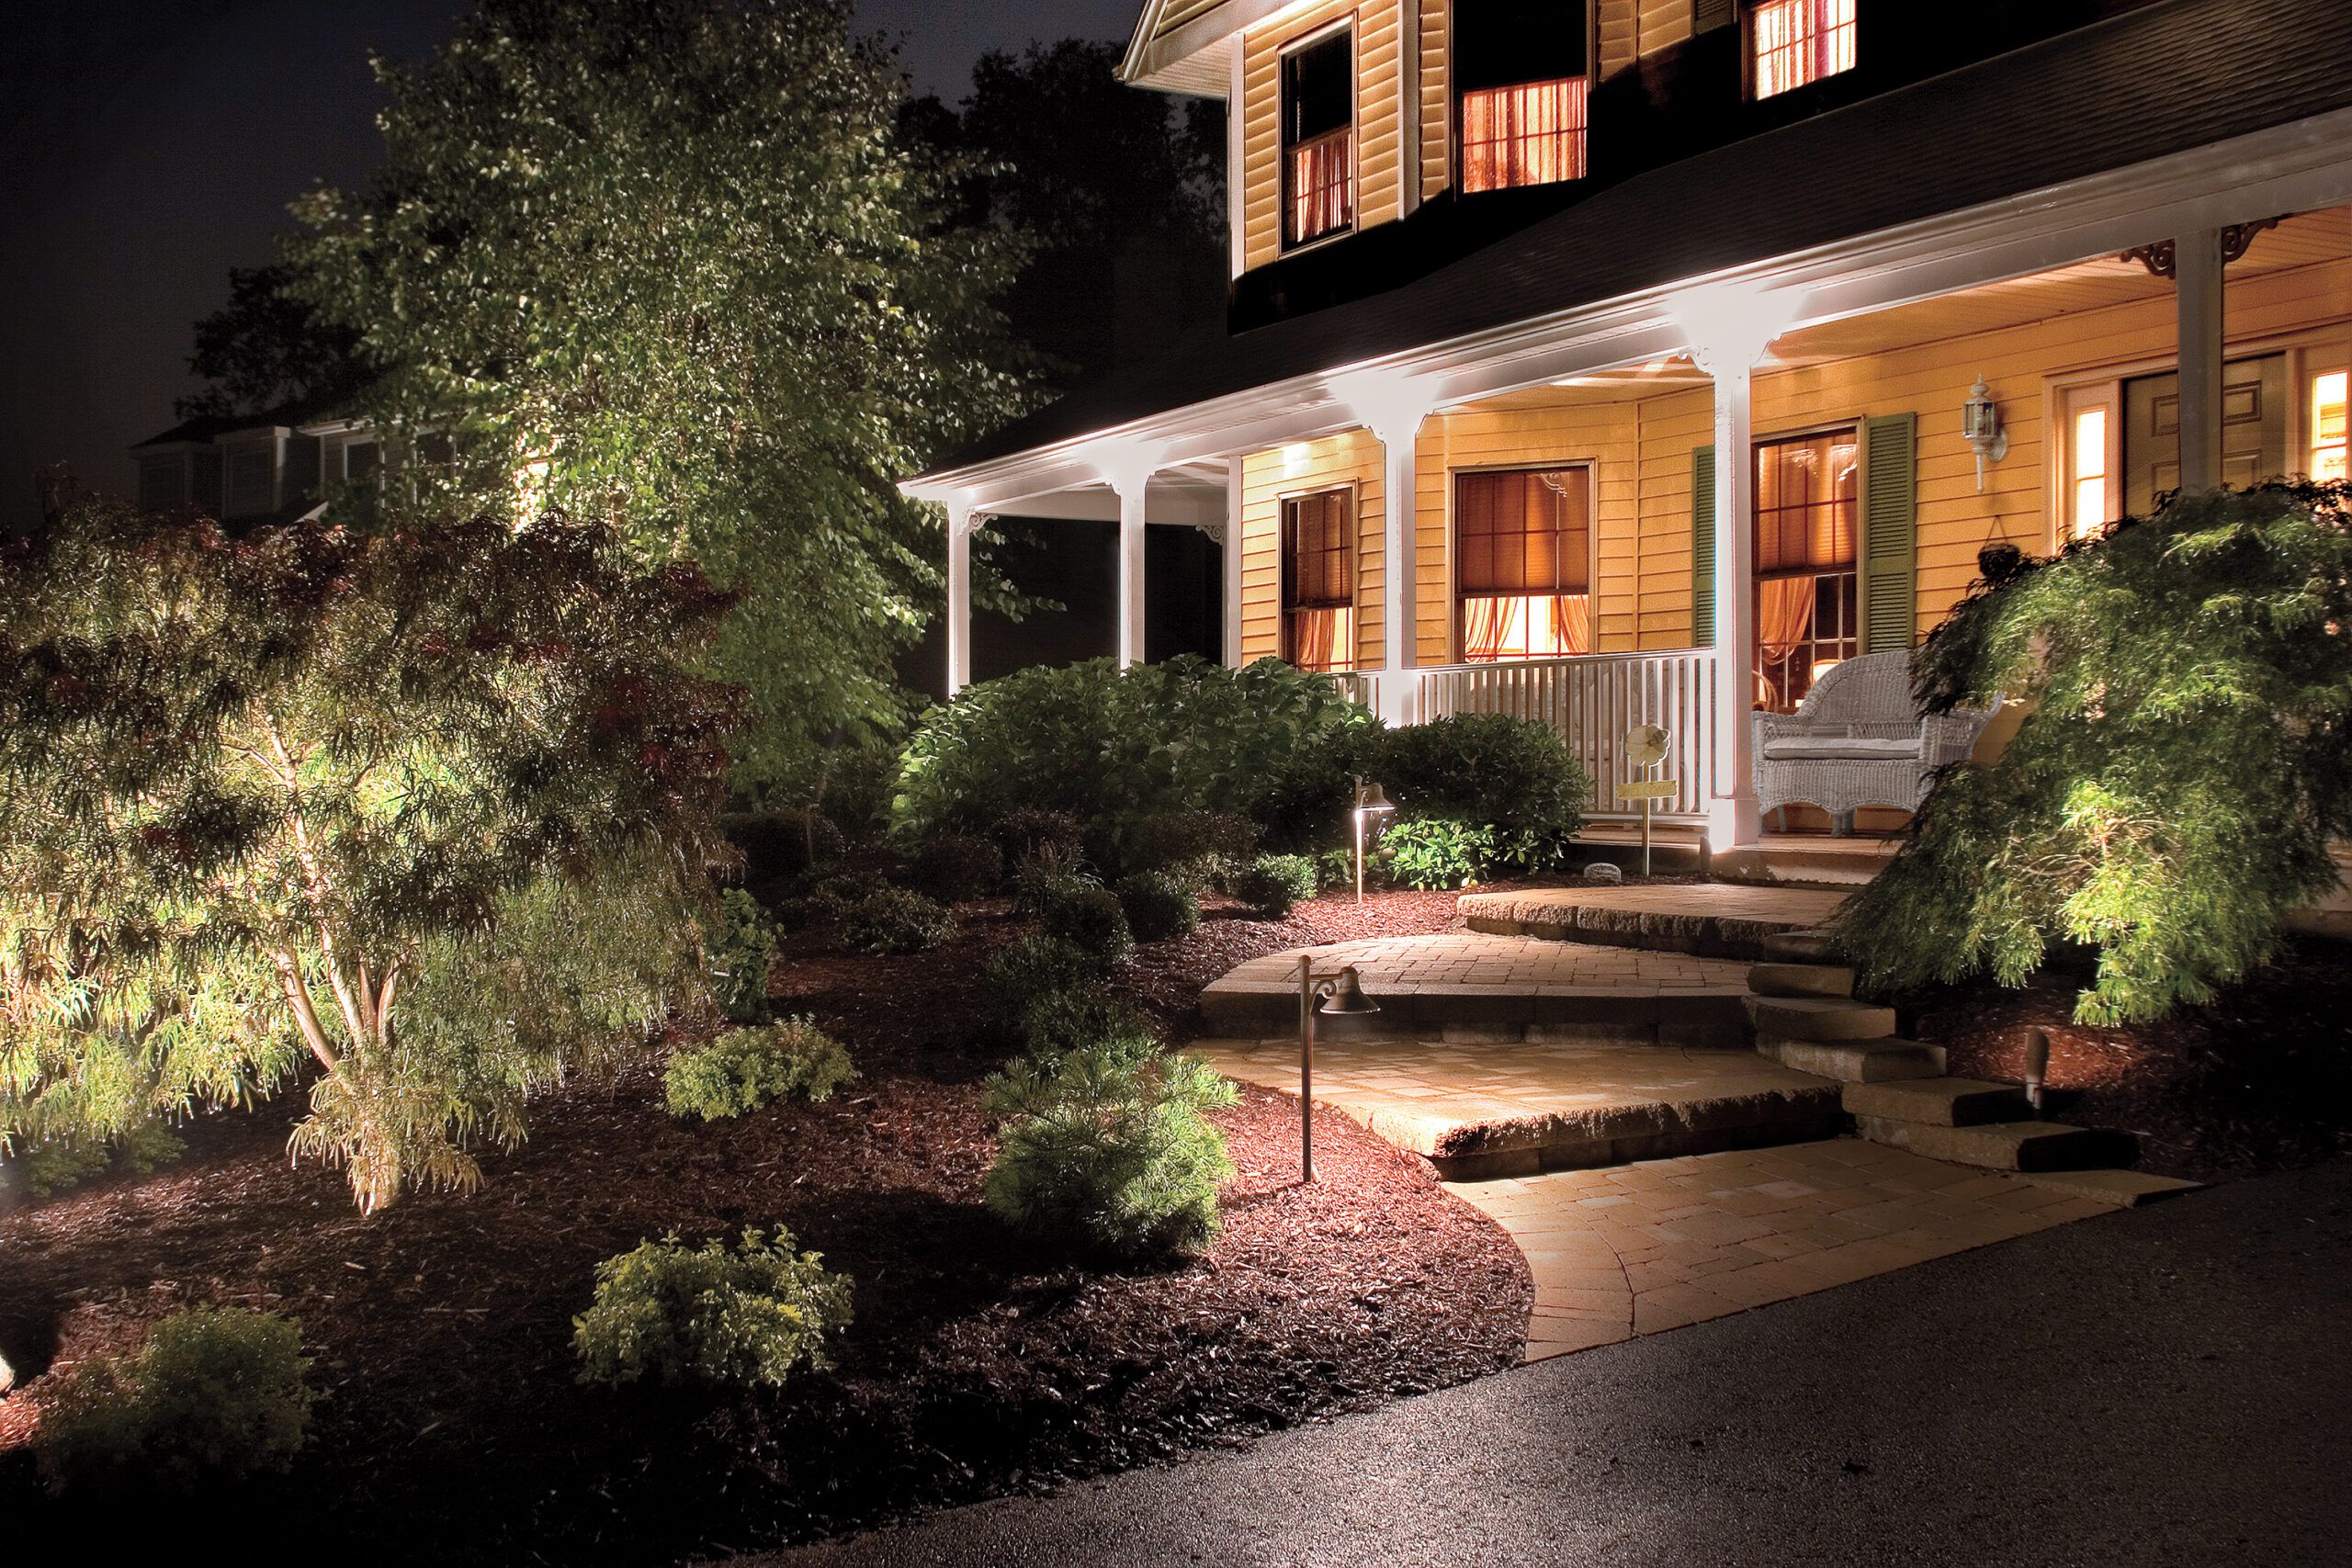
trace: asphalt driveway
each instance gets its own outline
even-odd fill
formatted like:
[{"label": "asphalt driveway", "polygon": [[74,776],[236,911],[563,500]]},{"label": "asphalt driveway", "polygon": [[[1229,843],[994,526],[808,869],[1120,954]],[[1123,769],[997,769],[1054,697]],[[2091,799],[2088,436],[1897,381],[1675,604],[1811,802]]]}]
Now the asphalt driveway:
[{"label": "asphalt driveway", "polygon": [[1249,1450],[935,1516],[907,1528],[759,1560],[776,1564],[1556,1564],[1717,1568],[1751,1564],[2085,1564],[2245,1568],[2352,1562],[2352,1164],[2244,1182],[2141,1211],[2104,1216],[1755,1311],[1587,1352],[1257,1443]]}]

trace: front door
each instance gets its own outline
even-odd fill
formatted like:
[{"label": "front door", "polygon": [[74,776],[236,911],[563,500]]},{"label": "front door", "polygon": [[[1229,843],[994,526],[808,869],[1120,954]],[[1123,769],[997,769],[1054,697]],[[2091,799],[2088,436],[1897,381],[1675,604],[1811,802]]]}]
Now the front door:
[{"label": "front door", "polygon": [[[2289,384],[2285,355],[2276,355],[2233,362],[2225,367],[2222,408],[2224,483],[2241,488],[2288,472]],[[2125,419],[2123,457],[2126,478],[2125,507],[2129,515],[2146,516],[2153,511],[2155,495],[2179,488],[2178,375],[2171,373],[2133,378],[2124,382]]]}]

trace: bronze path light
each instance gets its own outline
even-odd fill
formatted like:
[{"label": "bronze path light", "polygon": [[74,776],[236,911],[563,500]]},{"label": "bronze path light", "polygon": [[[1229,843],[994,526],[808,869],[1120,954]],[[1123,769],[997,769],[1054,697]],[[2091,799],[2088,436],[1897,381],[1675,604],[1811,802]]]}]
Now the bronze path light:
[{"label": "bronze path light", "polygon": [[1315,1181],[1313,1160],[1313,1120],[1312,1067],[1317,1012],[1338,1016],[1363,1016],[1379,1012],[1379,1006],[1363,992],[1358,969],[1350,964],[1330,975],[1317,976],[1313,972],[1313,953],[1302,953],[1297,960],[1300,988],[1300,1079],[1302,1182]]}]

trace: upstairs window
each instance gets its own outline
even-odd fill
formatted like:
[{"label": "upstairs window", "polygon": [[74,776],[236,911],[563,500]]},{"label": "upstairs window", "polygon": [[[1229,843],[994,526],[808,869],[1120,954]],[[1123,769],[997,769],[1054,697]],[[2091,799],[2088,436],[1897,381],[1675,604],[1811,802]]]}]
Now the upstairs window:
[{"label": "upstairs window", "polygon": [[1591,487],[1589,468],[1578,466],[1534,471],[1464,474],[1456,479],[1457,616],[1464,663],[1578,655],[1591,651]]},{"label": "upstairs window", "polygon": [[1301,670],[1325,672],[1349,671],[1355,666],[1355,604],[1354,497],[1351,489],[1338,489],[1283,500],[1282,516],[1283,659]]},{"label": "upstairs window", "polygon": [[1281,69],[1284,244],[1296,245],[1346,231],[1353,225],[1355,206],[1354,65],[1352,31],[1340,28],[1285,53]]},{"label": "upstairs window", "polygon": [[1464,0],[1453,10],[1453,51],[1461,188],[1467,193],[1581,179],[1587,173],[1588,100],[1590,32],[1586,5],[1551,0]]},{"label": "upstairs window", "polygon": [[1853,68],[1856,55],[1856,0],[1765,0],[1751,12],[1751,39],[1755,96],[1760,100]]}]

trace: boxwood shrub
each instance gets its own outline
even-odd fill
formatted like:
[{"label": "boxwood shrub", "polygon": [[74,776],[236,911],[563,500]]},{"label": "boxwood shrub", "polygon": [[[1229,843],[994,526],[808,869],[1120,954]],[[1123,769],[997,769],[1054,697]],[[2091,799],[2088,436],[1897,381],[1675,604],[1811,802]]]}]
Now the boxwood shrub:
[{"label": "boxwood shrub", "polygon": [[1315,861],[1300,855],[1271,855],[1259,858],[1234,884],[1233,895],[1263,919],[1279,919],[1287,915],[1295,903],[1312,898],[1317,891],[1317,874]]},{"label": "boxwood shrub", "polygon": [[929,951],[950,940],[956,930],[951,911],[937,900],[905,888],[885,886],[875,889],[842,911],[841,928],[843,943],[856,951],[879,954],[901,954]]},{"label": "boxwood shrub", "polygon": [[820,1102],[859,1076],[845,1049],[807,1018],[795,1018],[763,1028],[739,1028],[724,1031],[708,1043],[676,1053],[669,1063],[664,1080],[666,1101],[672,1115],[709,1121],[739,1117],[794,1094]]},{"label": "boxwood shrub", "polygon": [[1201,918],[1198,898],[1186,882],[1167,872],[1139,872],[1122,879],[1114,889],[1134,939],[1139,942],[1153,942],[1189,933],[1198,928]]},{"label": "boxwood shrub", "polygon": [[574,1347],[582,1363],[582,1381],[619,1385],[650,1377],[657,1381],[781,1385],[798,1366],[825,1369],[825,1338],[853,1322],[851,1280],[821,1269],[820,1254],[797,1251],[791,1233],[779,1227],[772,1238],[758,1229],[746,1229],[737,1246],[714,1237],[698,1247],[688,1247],[673,1234],[599,1264],[593,1304],[574,1321]]}]

